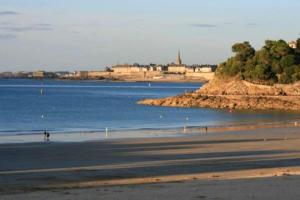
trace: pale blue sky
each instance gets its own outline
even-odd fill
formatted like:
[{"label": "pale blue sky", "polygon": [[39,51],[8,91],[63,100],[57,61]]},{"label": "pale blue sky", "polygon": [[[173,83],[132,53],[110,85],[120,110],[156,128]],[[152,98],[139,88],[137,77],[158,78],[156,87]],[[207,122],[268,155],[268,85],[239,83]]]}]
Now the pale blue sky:
[{"label": "pale blue sky", "polygon": [[231,55],[231,47],[233,43],[240,41],[250,41],[257,48],[263,45],[265,39],[278,39],[293,40],[300,37],[300,25],[298,21],[300,17],[300,0],[175,0],[0,0],[0,71],[35,70],[39,69],[46,70],[83,70],[98,69],[118,63],[132,63],[136,62],[146,64],[151,62],[164,64],[174,61],[177,51],[181,50],[184,63],[189,64],[219,63]]}]

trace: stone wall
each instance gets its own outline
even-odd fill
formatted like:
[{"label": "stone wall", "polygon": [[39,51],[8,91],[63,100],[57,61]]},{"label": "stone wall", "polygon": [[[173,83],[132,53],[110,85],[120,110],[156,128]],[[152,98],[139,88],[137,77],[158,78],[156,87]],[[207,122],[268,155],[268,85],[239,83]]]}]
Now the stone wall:
[{"label": "stone wall", "polygon": [[143,79],[148,81],[153,80],[166,80],[170,81],[175,80],[173,81],[180,80],[210,80],[214,78],[214,73],[192,72],[187,72],[184,74],[164,74],[163,72],[157,71],[137,72],[118,73],[116,72],[96,71],[89,71],[88,74],[88,78],[94,79],[101,78],[114,78],[122,80],[132,80],[136,79],[139,80],[143,80]]},{"label": "stone wall", "polygon": [[112,74],[111,72],[101,71],[89,71],[88,73],[88,77],[91,78],[92,78],[107,77],[112,75]]},{"label": "stone wall", "polygon": [[207,72],[187,72],[185,76],[187,77],[185,78],[194,78],[192,79],[198,78],[202,78],[207,80],[211,80],[215,77],[215,73],[213,72],[205,73]]}]

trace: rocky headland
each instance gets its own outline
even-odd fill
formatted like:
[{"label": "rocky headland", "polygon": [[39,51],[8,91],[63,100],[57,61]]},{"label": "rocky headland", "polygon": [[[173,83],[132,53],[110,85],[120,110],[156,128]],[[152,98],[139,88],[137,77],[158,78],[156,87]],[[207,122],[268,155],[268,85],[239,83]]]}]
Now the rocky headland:
[{"label": "rocky headland", "polygon": [[159,99],[147,99],[137,102],[140,104],[155,106],[184,107],[202,107],[209,108],[232,109],[270,110],[300,111],[300,82],[292,84],[276,84],[272,86],[254,84],[246,81],[237,79],[238,78],[225,79],[215,78],[215,79],[206,84],[197,91],[176,96]]}]

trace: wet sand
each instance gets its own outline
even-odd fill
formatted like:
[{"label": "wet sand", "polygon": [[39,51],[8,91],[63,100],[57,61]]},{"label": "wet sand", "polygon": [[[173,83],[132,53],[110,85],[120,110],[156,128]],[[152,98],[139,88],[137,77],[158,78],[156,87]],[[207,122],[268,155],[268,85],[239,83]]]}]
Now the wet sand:
[{"label": "wet sand", "polygon": [[[158,138],[127,139],[92,142],[67,143],[49,142],[40,143],[6,144],[0,145],[0,191],[1,199],[38,199],[42,197],[50,199],[56,198],[69,199],[92,199],[96,197],[102,199],[166,199],[168,195],[174,199],[206,199],[250,199],[260,194],[256,191],[261,191],[261,199],[282,199],[282,190],[286,190],[287,199],[295,199],[300,196],[297,187],[300,181],[299,177],[300,173],[300,127],[278,127],[261,129],[220,132],[196,135],[192,137]],[[269,197],[271,191],[274,198]],[[263,191],[270,191],[264,194]]]},{"label": "wet sand", "polygon": [[[159,129],[115,130],[108,130],[107,135],[104,130],[84,132],[51,132],[51,142],[84,142],[109,140],[110,141],[115,140],[151,138],[174,137],[186,137],[202,135],[206,133],[205,127],[207,127],[210,133],[220,133],[232,131],[242,131],[264,129],[291,128],[300,127],[300,119],[297,118],[288,120],[280,121],[268,121],[268,120],[257,122],[249,122],[228,124],[211,126],[190,126],[173,128]],[[0,136],[0,144],[17,143],[31,143],[44,142],[44,137],[43,133],[27,133],[22,133],[16,134],[6,133],[8,134],[2,133]]]}]

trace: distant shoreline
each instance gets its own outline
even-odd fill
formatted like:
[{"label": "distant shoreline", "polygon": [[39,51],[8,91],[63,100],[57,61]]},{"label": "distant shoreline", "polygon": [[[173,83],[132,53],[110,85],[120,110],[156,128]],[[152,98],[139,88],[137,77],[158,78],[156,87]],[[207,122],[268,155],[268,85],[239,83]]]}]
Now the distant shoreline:
[{"label": "distant shoreline", "polygon": [[87,81],[106,82],[141,82],[160,83],[165,83],[163,82],[170,83],[205,83],[209,81],[205,79],[184,79],[180,80],[164,79],[98,79],[94,78],[86,79],[82,79],[76,78],[78,79],[72,78],[73,79],[61,78],[0,78],[0,80],[42,80],[46,80],[65,81]]}]

